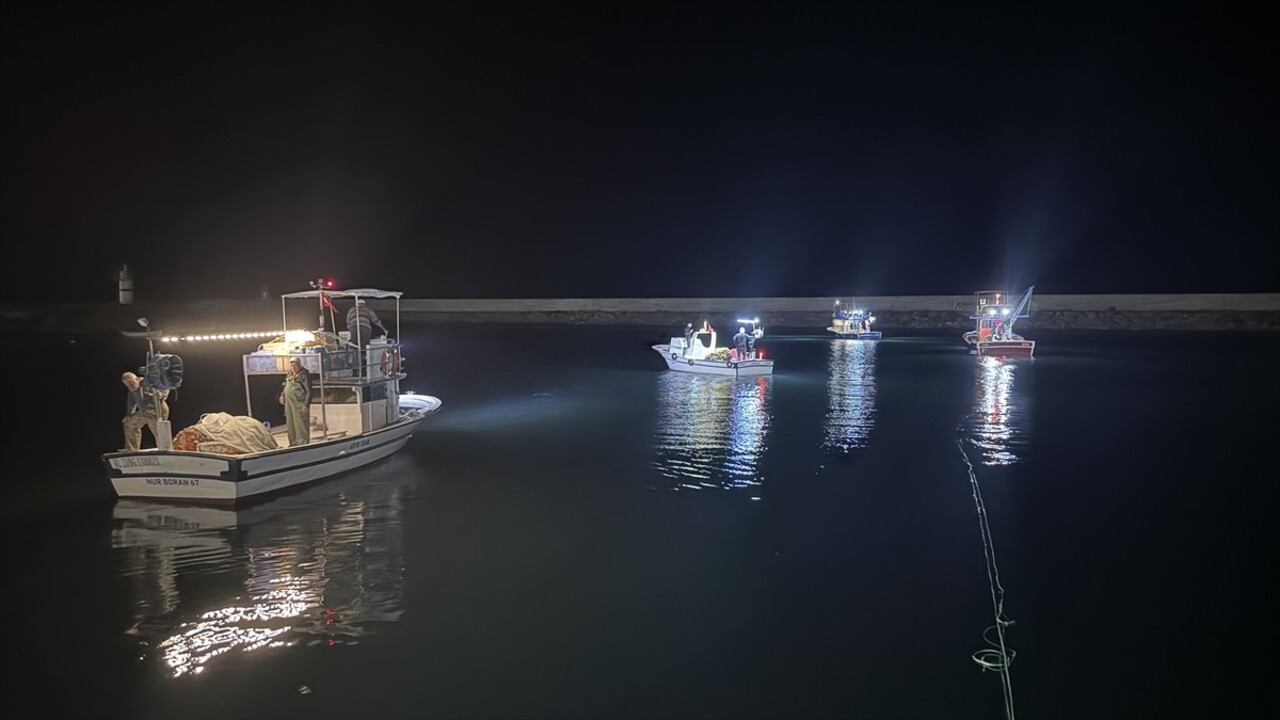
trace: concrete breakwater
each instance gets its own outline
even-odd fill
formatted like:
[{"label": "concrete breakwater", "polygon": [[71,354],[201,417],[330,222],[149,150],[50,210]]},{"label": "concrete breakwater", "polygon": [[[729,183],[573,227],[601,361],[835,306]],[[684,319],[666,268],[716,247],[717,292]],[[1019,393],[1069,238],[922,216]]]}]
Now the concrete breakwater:
[{"label": "concrete breakwater", "polygon": [[[399,306],[404,320],[413,322],[636,325],[678,327],[705,319],[722,329],[747,314],[759,317],[767,326],[826,328],[835,298],[813,297],[809,298],[592,298],[552,299],[402,299]],[[1102,330],[1280,331],[1280,293],[1180,294],[1037,295],[1033,298],[1030,317],[1019,322],[1019,330],[1030,332],[1036,328]],[[148,316],[152,327],[166,333],[191,334],[250,332],[281,328],[282,320],[280,300],[214,300],[191,303],[159,303],[142,300],[130,306],[111,303],[57,304],[0,304],[0,329],[6,334],[113,334],[122,330],[140,330],[135,318]],[[969,329],[974,300],[972,295],[886,296],[857,298],[858,305],[870,309],[877,318],[877,329]],[[292,327],[314,326],[318,312],[308,311],[298,300],[289,307],[289,322]],[[394,315],[395,301],[373,301],[372,306],[388,320]]]}]

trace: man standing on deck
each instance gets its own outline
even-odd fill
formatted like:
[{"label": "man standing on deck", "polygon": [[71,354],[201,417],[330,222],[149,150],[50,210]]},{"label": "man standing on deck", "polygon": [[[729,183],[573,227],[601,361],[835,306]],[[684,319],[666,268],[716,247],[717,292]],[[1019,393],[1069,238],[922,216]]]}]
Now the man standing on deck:
[{"label": "man standing on deck", "polygon": [[289,361],[289,369],[279,401],[285,408],[288,439],[290,447],[309,444],[310,438],[310,427],[309,408],[311,391],[310,375],[303,369],[299,358],[293,356]]},{"label": "man standing on deck", "polygon": [[389,332],[372,309],[367,304],[358,302],[347,313],[346,320],[351,343],[355,344],[363,349],[372,338],[372,328],[376,326],[381,329],[384,335],[389,336]]},{"label": "man standing on deck", "polygon": [[[144,382],[133,372],[124,372],[120,379],[128,391],[125,416],[122,421],[124,430],[125,451],[137,451],[141,449],[142,429],[144,425],[150,429],[153,437],[157,437],[157,420],[162,419],[168,420],[169,408],[165,400],[169,391],[158,391],[148,383]],[[159,413],[155,410],[159,403]]]},{"label": "man standing on deck", "polygon": [[743,360],[748,359],[748,351],[749,337],[745,330],[745,327],[740,327],[738,333],[734,336],[733,340],[737,351],[738,359]]}]

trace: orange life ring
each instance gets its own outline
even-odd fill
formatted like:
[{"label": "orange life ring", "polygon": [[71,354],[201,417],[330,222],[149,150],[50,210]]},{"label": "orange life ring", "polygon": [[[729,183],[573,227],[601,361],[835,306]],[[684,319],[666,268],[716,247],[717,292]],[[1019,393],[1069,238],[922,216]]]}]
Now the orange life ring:
[{"label": "orange life ring", "polygon": [[386,348],[381,356],[380,367],[382,374],[387,375],[389,370],[392,373],[398,373],[400,369],[400,360],[398,352],[395,348]]}]

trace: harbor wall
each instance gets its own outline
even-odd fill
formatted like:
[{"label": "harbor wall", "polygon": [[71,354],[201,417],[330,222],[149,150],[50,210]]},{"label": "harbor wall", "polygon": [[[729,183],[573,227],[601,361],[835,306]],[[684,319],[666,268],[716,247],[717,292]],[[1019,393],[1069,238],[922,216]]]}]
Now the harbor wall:
[{"label": "harbor wall", "polygon": [[[748,314],[759,317],[766,326],[826,328],[836,298],[812,297],[808,298],[587,298],[559,299],[402,299],[399,307],[405,322],[637,325],[681,327],[686,323],[707,320],[721,328]],[[1166,294],[1034,295],[1029,317],[1018,322],[1020,333],[1038,328],[1101,330],[1280,331],[1280,293],[1241,294]],[[212,300],[194,303],[76,304],[0,304],[0,332],[7,334],[113,334],[123,330],[141,330],[135,318],[148,316],[152,327],[167,333],[188,334],[262,331],[282,327],[280,300]],[[969,329],[974,300],[972,295],[886,296],[856,298],[859,306],[870,309],[877,318],[877,330],[919,330]],[[290,326],[314,326],[316,318],[296,302],[290,306]],[[388,322],[394,315],[395,301],[380,300],[370,303]]]}]

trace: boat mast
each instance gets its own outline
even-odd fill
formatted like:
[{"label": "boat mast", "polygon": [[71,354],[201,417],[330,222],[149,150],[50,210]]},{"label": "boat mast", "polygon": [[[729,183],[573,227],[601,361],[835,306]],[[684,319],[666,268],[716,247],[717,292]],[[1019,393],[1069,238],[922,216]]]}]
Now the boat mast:
[{"label": "boat mast", "polygon": [[1020,299],[1011,314],[1007,324],[1007,331],[1012,333],[1013,326],[1015,321],[1022,313],[1024,309],[1029,303],[1031,297],[1034,290],[1034,285],[1029,287]]}]

